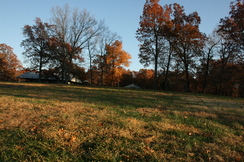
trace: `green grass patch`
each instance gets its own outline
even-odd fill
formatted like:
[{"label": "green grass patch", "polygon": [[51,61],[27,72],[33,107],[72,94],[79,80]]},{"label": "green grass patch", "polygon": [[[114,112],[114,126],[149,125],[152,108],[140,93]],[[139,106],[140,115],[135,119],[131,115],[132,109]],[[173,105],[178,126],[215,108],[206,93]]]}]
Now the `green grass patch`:
[{"label": "green grass patch", "polygon": [[62,148],[63,147],[59,144],[55,143],[55,141],[50,139],[47,139],[41,136],[41,134],[33,134],[24,130],[18,129],[10,129],[4,130],[4,129],[0,131],[0,142],[1,146],[0,151],[0,161],[53,161],[57,160],[64,161],[68,161],[72,160],[72,157],[68,151]]}]

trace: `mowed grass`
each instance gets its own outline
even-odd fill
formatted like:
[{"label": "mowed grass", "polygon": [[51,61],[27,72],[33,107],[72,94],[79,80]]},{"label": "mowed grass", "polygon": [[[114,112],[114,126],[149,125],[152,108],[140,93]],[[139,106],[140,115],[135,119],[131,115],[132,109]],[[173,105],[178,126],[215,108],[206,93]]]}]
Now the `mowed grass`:
[{"label": "mowed grass", "polygon": [[14,83],[0,82],[0,161],[244,161],[244,102],[243,98],[235,98],[188,93],[183,93],[143,90],[134,90],[119,88],[73,86],[57,84],[46,84]]}]

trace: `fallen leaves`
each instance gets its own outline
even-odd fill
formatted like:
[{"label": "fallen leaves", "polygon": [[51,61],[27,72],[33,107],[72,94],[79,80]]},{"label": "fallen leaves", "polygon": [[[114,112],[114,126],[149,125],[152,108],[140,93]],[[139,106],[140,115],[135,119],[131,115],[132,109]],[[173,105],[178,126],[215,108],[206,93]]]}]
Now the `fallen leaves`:
[{"label": "fallen leaves", "polygon": [[77,138],[74,136],[73,136],[67,141],[70,142],[75,142]]},{"label": "fallen leaves", "polygon": [[19,150],[23,151],[24,149],[24,148],[17,146],[16,145],[16,149]]}]

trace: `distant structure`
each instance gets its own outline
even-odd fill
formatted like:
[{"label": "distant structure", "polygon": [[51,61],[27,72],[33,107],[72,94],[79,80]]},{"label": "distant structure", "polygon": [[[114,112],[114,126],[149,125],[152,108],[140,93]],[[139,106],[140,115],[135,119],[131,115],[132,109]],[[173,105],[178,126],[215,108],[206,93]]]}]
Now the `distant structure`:
[{"label": "distant structure", "polygon": [[67,83],[70,84],[82,84],[82,81],[80,79],[73,77],[75,78],[73,78]]},{"label": "distant structure", "polygon": [[17,77],[18,78],[23,79],[21,80],[26,81],[29,80],[27,81],[34,80],[38,80],[39,74],[35,72],[27,72],[23,74],[22,74]]},{"label": "distant structure", "polygon": [[[17,75],[17,79],[20,81],[18,82],[38,82],[39,77],[39,73],[37,72],[27,72],[18,76]],[[61,80],[60,77],[56,75],[46,76],[42,75],[41,80],[41,82],[48,83],[58,83],[62,82],[62,78]],[[86,84],[87,81],[84,81],[84,83],[79,79],[74,77],[73,78],[69,80],[68,84]]]},{"label": "distant structure", "polygon": [[138,86],[132,83],[133,84],[128,85],[123,88],[126,88],[136,89],[140,89],[142,88]]},{"label": "distant structure", "polygon": [[[20,82],[38,82],[39,77],[39,73],[37,72],[27,72],[23,74],[22,74],[16,77],[18,78]],[[49,78],[43,77],[40,79],[44,82],[53,83],[57,83],[59,79],[57,79],[59,78],[54,76],[52,77],[47,77]]]}]

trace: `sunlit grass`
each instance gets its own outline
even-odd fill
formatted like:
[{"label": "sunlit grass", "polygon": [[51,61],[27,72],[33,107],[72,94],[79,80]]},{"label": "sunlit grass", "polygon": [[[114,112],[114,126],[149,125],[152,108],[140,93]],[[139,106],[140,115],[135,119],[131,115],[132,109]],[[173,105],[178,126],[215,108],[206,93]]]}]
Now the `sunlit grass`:
[{"label": "sunlit grass", "polygon": [[73,86],[58,84],[10,83],[0,83],[0,146],[0,161],[243,161],[244,139],[244,99],[196,94],[142,90],[134,90],[119,88],[93,87]]}]

